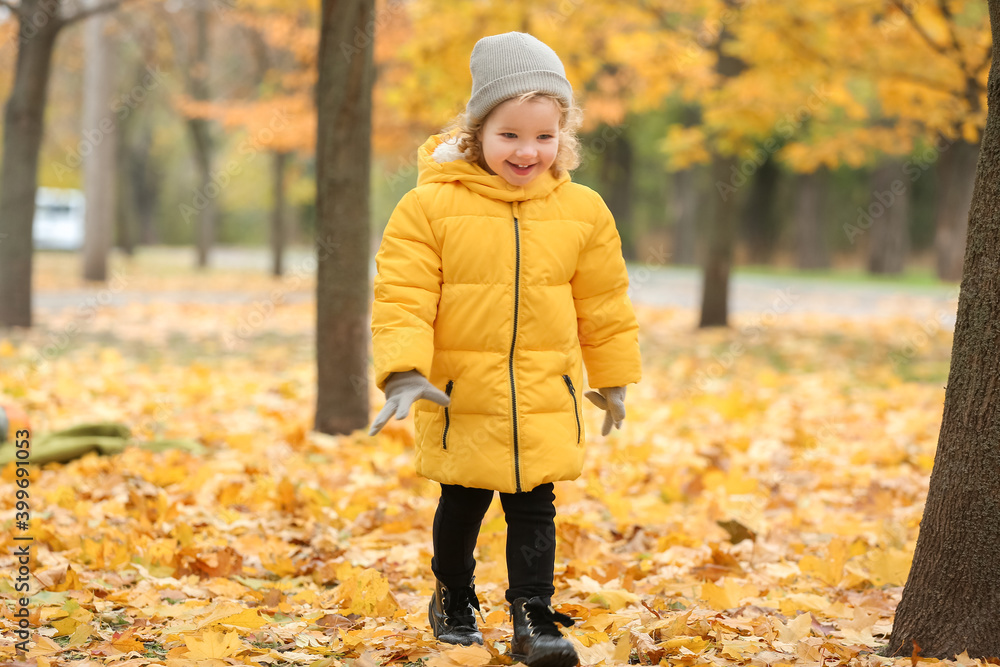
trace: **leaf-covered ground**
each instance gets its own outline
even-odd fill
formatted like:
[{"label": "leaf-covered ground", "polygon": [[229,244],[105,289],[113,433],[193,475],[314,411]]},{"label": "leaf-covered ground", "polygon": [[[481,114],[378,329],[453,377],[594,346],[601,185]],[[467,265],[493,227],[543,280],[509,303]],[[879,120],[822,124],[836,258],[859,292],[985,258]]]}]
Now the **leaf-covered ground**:
[{"label": "leaf-covered ground", "polygon": [[[205,454],[132,448],[117,456],[83,458],[34,470],[31,497],[34,544],[30,664],[198,665],[506,665],[510,625],[505,605],[504,522],[496,501],[479,539],[477,586],[483,606],[486,647],[454,648],[436,643],[426,623],[432,522],[437,486],[412,472],[412,420],[394,422],[376,436],[327,437],[310,432],[314,392],[311,333],[315,306],[271,297],[267,282],[251,283],[264,296],[241,305],[143,304],[46,314],[37,330],[0,337],[0,400],[19,404],[31,416],[35,435],[91,421],[117,420],[130,425],[137,439],[192,438],[206,446]],[[933,313],[864,322],[800,315],[739,317],[729,331],[695,331],[693,312],[639,308],[645,380],[629,388],[625,428],[604,439],[599,434],[601,414],[587,401],[588,463],[580,480],[558,484],[556,607],[579,620],[568,632],[584,664],[841,665],[893,664],[874,653],[885,643],[911,558],[940,423],[951,338]],[[1,570],[14,570],[14,471],[9,465],[0,478]],[[13,661],[14,590],[5,575],[0,662]],[[382,396],[372,389],[372,416]]]}]

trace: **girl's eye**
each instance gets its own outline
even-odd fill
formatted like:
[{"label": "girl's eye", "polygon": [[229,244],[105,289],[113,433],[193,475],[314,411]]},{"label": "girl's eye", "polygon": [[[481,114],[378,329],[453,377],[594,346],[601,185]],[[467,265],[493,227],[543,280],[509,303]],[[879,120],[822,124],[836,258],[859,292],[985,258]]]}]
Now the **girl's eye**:
[{"label": "girl's eye", "polygon": [[516,134],[510,132],[501,133],[503,137],[508,139],[512,139],[516,138]]},{"label": "girl's eye", "polygon": [[548,134],[544,134],[537,137],[541,140],[547,140],[553,138],[553,135]]}]

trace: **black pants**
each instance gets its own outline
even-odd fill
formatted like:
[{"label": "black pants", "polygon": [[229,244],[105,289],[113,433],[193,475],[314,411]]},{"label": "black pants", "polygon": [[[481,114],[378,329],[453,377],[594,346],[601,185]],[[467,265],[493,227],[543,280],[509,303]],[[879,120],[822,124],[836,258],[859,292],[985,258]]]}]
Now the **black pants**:
[{"label": "black pants", "polygon": [[[554,593],[553,583],[555,551],[554,501],[553,484],[548,482],[528,492],[499,494],[508,527],[506,549],[509,584],[505,599],[511,602],[520,597],[542,596],[547,602]],[[433,548],[432,570],[439,581],[449,587],[468,586],[475,571],[474,550],[482,520],[492,500],[495,491],[442,484],[442,492],[433,523]]]}]

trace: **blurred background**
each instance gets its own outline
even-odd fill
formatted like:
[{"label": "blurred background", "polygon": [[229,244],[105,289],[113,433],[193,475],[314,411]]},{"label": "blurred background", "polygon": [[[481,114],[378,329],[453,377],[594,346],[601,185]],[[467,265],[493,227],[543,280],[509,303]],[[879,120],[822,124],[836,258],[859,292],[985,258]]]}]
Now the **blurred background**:
[{"label": "blurred background", "polygon": [[[706,254],[706,219],[726,219],[736,266],[898,275],[913,281],[958,281],[981,130],[986,117],[985,90],[991,52],[985,2],[783,0],[734,4],[713,0],[649,0],[644,2],[379,0],[370,32],[357,31],[344,54],[374,42],[375,70],[370,214],[372,249],[397,200],[416,182],[415,148],[463,109],[471,87],[468,56],[479,37],[511,30],[530,31],[559,52],[584,112],[584,162],[573,178],[602,192],[617,219],[627,261],[696,266]],[[62,29],[53,47],[38,166],[34,246],[76,252],[83,248],[83,207],[97,206],[115,252],[130,255],[151,247],[190,249],[196,265],[211,266],[216,247],[235,246],[275,253],[310,245],[316,228],[315,98],[320,3],[268,0],[137,0]],[[9,7],[0,8],[0,99],[11,99],[17,53],[17,23]],[[98,162],[87,197],[84,162]],[[266,260],[263,265],[280,274],[288,265]]]},{"label": "blurred background", "polygon": [[[202,658],[197,635],[238,608],[221,606],[197,623],[168,609],[257,599],[275,616],[230,633],[214,659],[281,649],[264,662],[310,664],[318,657],[413,666],[436,651],[425,624],[436,485],[414,473],[412,419],[393,420],[374,437],[367,427],[385,399],[372,380],[370,317],[374,252],[396,202],[417,182],[416,148],[463,110],[470,91],[469,54],[480,37],[515,30],[531,32],[559,53],[584,113],[583,163],[572,178],[598,190],[614,213],[628,266],[643,363],[643,381],[629,387],[625,428],[600,437],[601,411],[583,400],[589,461],[582,477],[559,488],[559,595],[589,622],[586,664],[657,663],[666,655],[763,660],[874,663],[907,575],[942,423],[945,384],[978,400],[948,414],[989,416],[992,301],[968,298],[966,338],[981,345],[950,382],[959,283],[976,176],[996,176],[995,151],[980,151],[992,54],[987,2],[966,0],[323,0],[0,0],[0,430],[0,488],[9,544],[14,538],[14,433],[31,430],[33,532],[47,596],[32,611],[41,653],[79,660],[145,650],[145,658]],[[483,607],[491,626],[503,620],[504,524],[495,505],[481,535]],[[302,623],[318,608],[342,610],[322,631]],[[625,589],[642,596],[644,626],[632,625]],[[738,604],[754,627],[717,625]],[[981,186],[973,213],[986,221],[993,191]],[[982,262],[966,293],[987,293]],[[141,618],[143,644],[117,631]],[[198,572],[205,587],[164,582]],[[352,613],[385,619],[350,630]],[[997,256],[985,242],[970,257]],[[982,427],[982,451],[996,450]]]}]

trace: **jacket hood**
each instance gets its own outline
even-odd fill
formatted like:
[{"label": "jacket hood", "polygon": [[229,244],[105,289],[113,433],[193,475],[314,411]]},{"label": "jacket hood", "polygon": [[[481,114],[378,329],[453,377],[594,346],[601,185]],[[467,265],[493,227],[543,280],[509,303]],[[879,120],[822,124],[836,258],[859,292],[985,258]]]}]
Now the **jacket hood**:
[{"label": "jacket hood", "polygon": [[474,192],[493,199],[508,202],[544,198],[563,183],[571,180],[568,174],[564,173],[559,177],[555,177],[549,169],[534,179],[526,186],[512,185],[500,176],[491,174],[478,165],[466,161],[453,141],[455,132],[431,136],[418,150],[418,185],[433,183],[460,182]]}]

